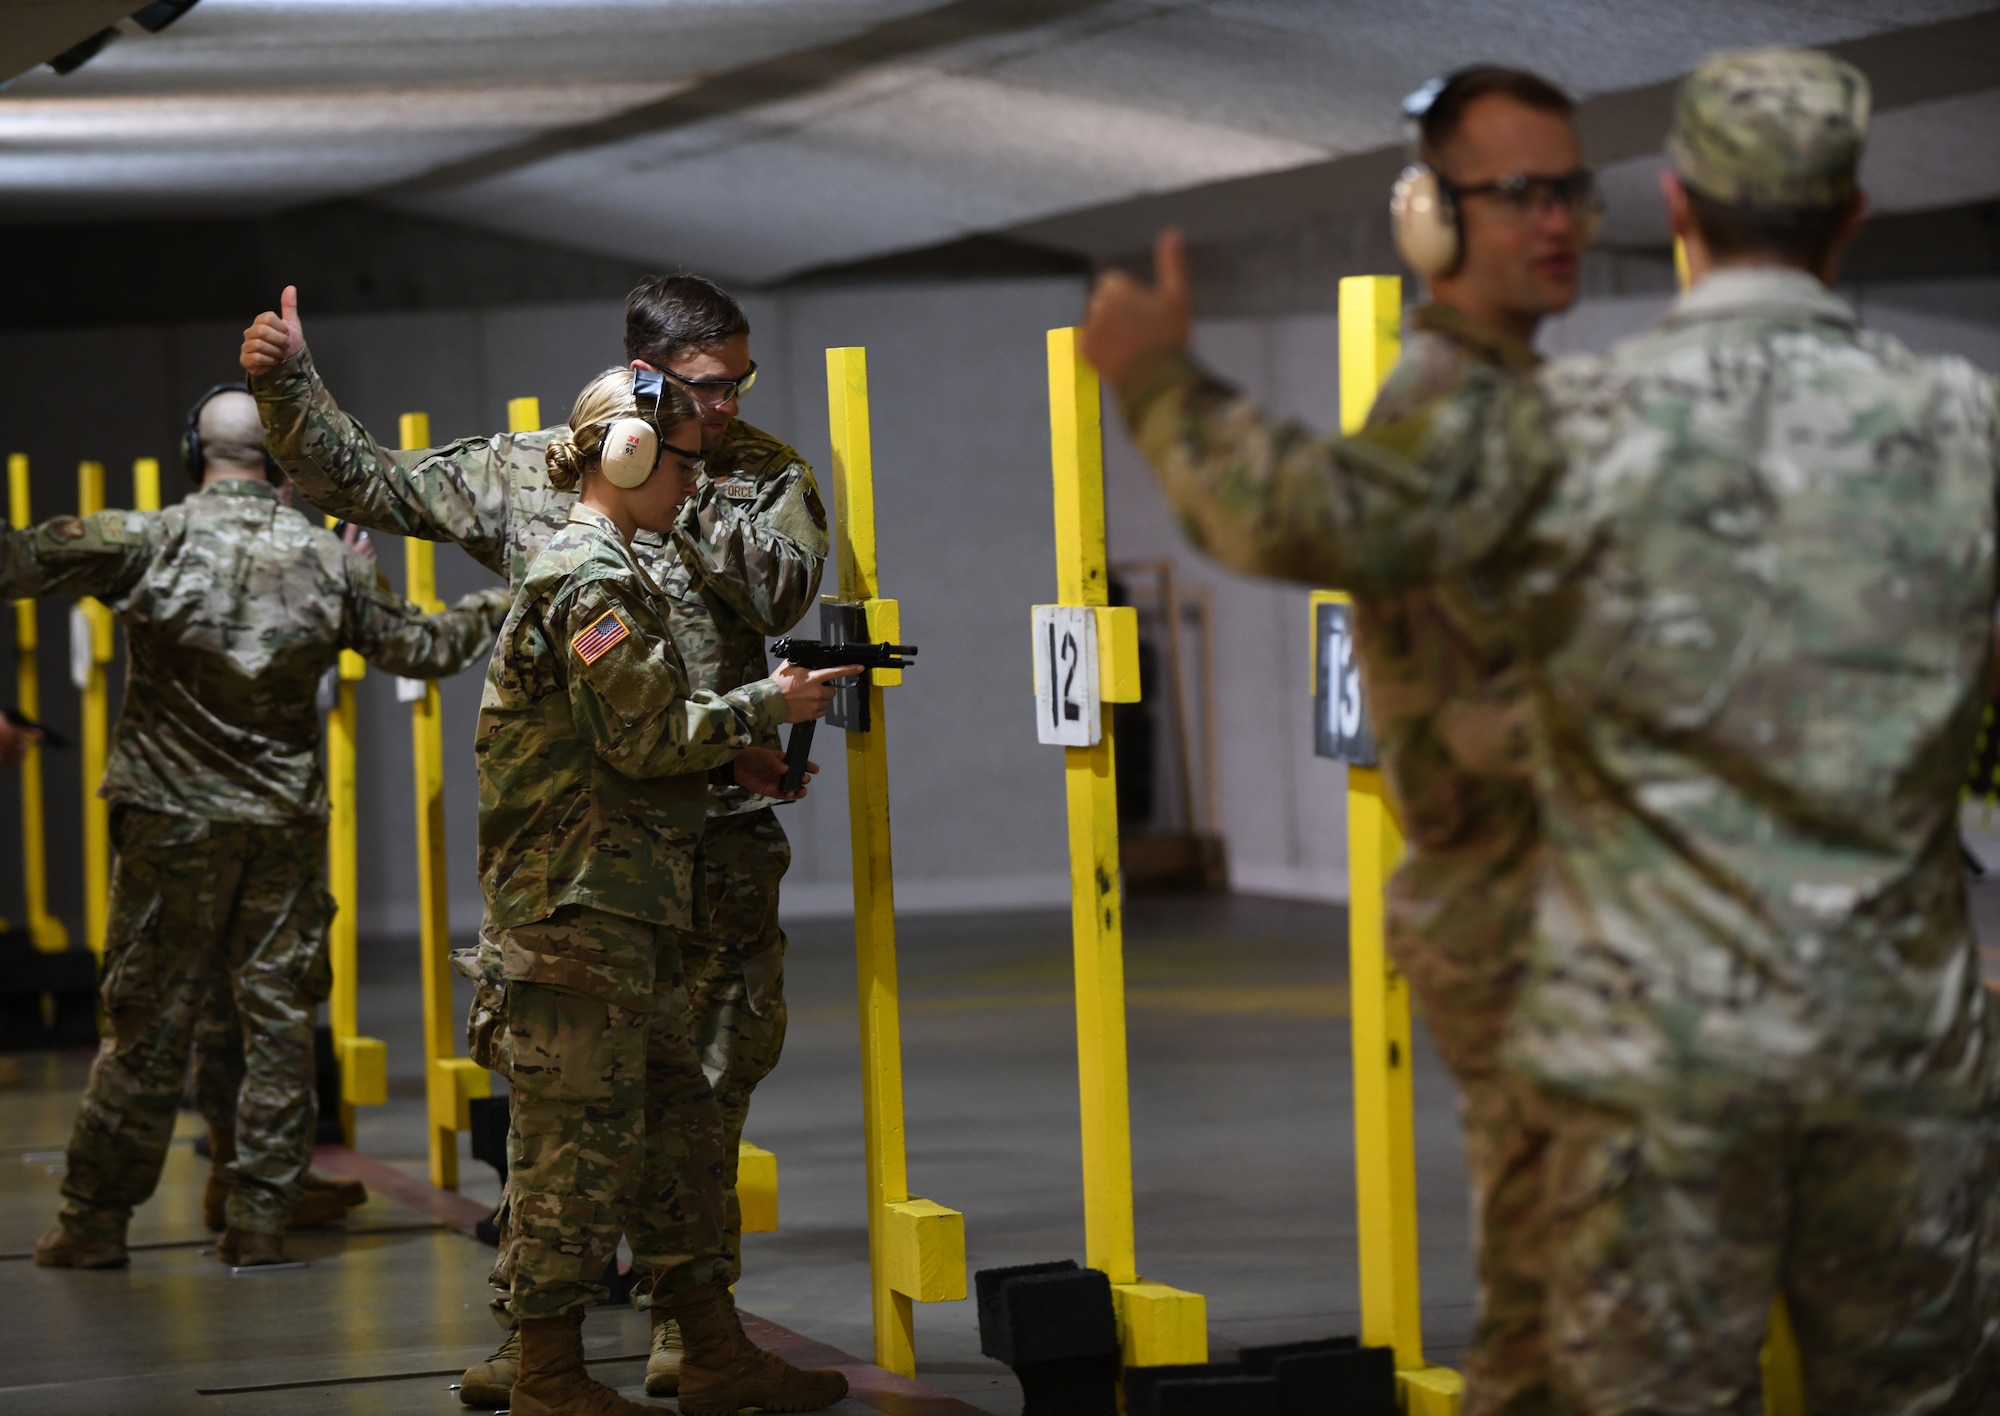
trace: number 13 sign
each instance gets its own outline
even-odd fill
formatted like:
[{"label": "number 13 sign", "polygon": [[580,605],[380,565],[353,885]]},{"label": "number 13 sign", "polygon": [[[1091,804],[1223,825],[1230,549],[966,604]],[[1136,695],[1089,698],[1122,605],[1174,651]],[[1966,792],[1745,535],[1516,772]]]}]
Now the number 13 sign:
[{"label": "number 13 sign", "polygon": [[1354,766],[1375,767],[1379,762],[1362,692],[1360,666],[1355,650],[1355,625],[1352,605],[1345,597],[1327,592],[1313,592],[1315,754]]},{"label": "number 13 sign", "polygon": [[1102,728],[1096,616],[1092,608],[1043,604],[1033,609],[1034,662],[1038,741],[1043,744],[1086,748],[1099,742]]}]

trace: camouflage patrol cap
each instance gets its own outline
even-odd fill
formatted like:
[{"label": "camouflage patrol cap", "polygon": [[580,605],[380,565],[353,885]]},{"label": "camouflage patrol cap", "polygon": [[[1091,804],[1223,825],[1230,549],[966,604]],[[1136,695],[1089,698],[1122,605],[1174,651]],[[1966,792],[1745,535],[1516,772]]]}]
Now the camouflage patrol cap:
[{"label": "camouflage patrol cap", "polygon": [[1866,77],[1853,66],[1818,50],[1766,49],[1724,53],[1711,58],[1690,74],[1680,87],[1665,152],[1685,184],[1709,199],[1732,206],[1769,209],[1826,208],[1846,204],[1856,193],[1856,170],[1869,116],[1870,90]]}]

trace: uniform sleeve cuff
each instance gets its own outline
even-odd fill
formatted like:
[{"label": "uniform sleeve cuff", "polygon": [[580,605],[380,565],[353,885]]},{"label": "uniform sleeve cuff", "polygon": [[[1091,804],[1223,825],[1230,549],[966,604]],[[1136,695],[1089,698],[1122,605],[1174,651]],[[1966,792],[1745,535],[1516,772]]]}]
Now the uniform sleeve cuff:
[{"label": "uniform sleeve cuff", "polygon": [[748,708],[754,735],[760,736],[777,728],[785,723],[788,715],[782,689],[775,679],[764,679],[745,686],[742,691],[749,699]]},{"label": "uniform sleeve cuff", "polygon": [[1116,391],[1121,413],[1128,427],[1136,427],[1151,408],[1168,395],[1202,377],[1201,372],[1185,353],[1177,352],[1165,356],[1141,370]]}]

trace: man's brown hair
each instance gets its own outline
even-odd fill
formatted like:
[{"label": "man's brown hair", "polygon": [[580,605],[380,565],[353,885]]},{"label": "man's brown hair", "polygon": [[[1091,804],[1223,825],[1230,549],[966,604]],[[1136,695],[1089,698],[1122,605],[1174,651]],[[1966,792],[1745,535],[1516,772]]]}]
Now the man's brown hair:
[{"label": "man's brown hair", "polygon": [[1524,105],[1574,122],[1576,104],[1568,95],[1547,79],[1526,70],[1494,65],[1481,65],[1459,70],[1446,77],[1425,110],[1416,118],[1420,156],[1435,168],[1441,151],[1456,135],[1470,106],[1477,100],[1496,94],[1506,96]]},{"label": "man's brown hair", "polygon": [[686,273],[646,278],[627,296],[625,345],[627,360],[636,359],[658,368],[688,350],[709,349],[749,330],[749,323],[740,305],[716,283],[698,275]]}]

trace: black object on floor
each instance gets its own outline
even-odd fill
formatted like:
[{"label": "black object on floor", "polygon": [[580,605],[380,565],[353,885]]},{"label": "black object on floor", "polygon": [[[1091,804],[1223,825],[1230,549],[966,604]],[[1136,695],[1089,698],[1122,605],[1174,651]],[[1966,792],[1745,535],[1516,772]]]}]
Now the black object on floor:
[{"label": "black object on floor", "polygon": [[1361,1346],[1354,1337],[1334,1338],[1242,1349],[1236,1362],[1125,1369],[1124,1383],[1126,1416],[1394,1416],[1397,1410],[1392,1349]]},{"label": "black object on floor", "polygon": [[1079,1268],[1072,1260],[981,1271],[974,1275],[982,1352],[1012,1367],[1024,1390],[1023,1416],[1116,1416],[1120,1349],[1110,1285],[1102,1271]]},{"label": "black object on floor", "polygon": [[475,1238],[491,1247],[498,1248],[501,1237],[498,1222],[500,1210],[496,1208],[492,1213],[476,1222],[474,1230]]},{"label": "black object on floor", "polygon": [[642,1275],[642,1271],[635,1266],[621,1270],[615,1254],[607,1266],[602,1279],[609,1291],[601,1306],[620,1306],[629,1304],[632,1294]]},{"label": "black object on floor", "polygon": [[346,1139],[341,1124],[341,1084],[337,1058],[330,1026],[316,1026],[314,1037],[315,1059],[315,1089],[318,1105],[315,1144],[328,1145],[343,1145]]},{"label": "black object on floor", "polygon": [[34,947],[32,935],[23,929],[0,933],[0,1051],[64,1047],[94,1047],[97,1043],[97,967],[95,958],[86,948],[74,947],[60,953],[43,953]]}]

